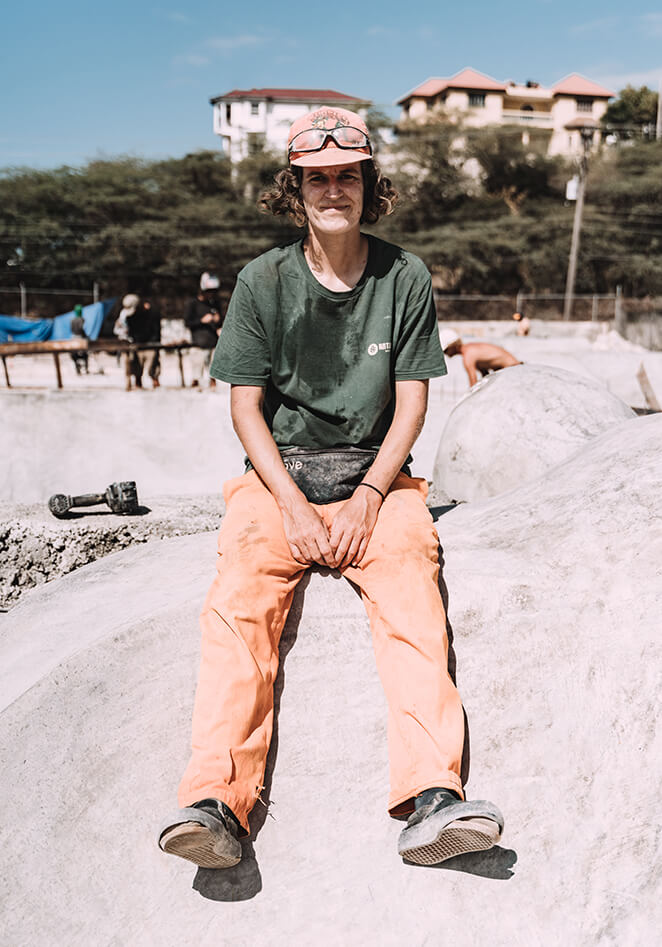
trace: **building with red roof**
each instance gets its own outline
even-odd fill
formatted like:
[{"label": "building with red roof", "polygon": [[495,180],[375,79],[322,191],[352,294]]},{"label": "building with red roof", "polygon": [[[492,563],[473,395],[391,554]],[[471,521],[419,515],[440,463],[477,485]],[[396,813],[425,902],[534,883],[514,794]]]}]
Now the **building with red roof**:
[{"label": "building with red roof", "polygon": [[265,149],[285,154],[289,128],[296,119],[317,108],[324,106],[339,106],[364,115],[371,104],[368,100],[333,90],[268,88],[256,89],[246,90],[236,89],[210,99],[213,110],[213,129],[221,138],[224,152],[235,162],[250,154]]},{"label": "building with red roof", "polygon": [[549,88],[532,81],[520,84],[511,80],[501,82],[469,67],[448,78],[429,78],[397,101],[401,107],[400,128],[404,130],[409,122],[424,123],[434,117],[473,127],[492,125],[521,125],[523,141],[527,144],[532,134],[545,141],[549,154],[573,155],[581,151],[581,119],[586,120],[586,125],[597,124],[607,108],[608,101],[615,93],[578,74],[569,75]]}]

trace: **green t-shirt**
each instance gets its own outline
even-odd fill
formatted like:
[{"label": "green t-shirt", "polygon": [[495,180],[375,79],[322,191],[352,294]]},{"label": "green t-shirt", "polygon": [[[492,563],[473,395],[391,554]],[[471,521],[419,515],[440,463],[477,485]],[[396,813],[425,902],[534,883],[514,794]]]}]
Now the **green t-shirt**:
[{"label": "green t-shirt", "polygon": [[346,292],[331,292],[317,281],[307,265],[303,251],[303,241],[270,250],[247,265],[239,274],[211,365],[211,376],[232,384],[265,387],[264,416],[279,449],[356,447],[374,449],[380,446],[393,418],[395,381],[432,378],[447,373],[440,344],[429,272],[419,258],[370,235],[367,265],[356,287]]}]

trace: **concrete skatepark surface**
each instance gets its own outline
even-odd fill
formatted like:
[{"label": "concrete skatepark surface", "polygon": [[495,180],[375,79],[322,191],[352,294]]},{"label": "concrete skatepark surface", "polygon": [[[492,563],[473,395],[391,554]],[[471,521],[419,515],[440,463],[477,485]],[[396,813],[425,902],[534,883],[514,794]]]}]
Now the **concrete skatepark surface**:
[{"label": "concrete skatepark surface", "polygon": [[534,478],[573,454],[589,440],[616,424],[636,416],[631,409],[596,380],[562,369],[539,365],[522,364],[489,375],[477,383],[452,410],[441,435],[434,468],[434,486],[454,501],[470,501],[497,495]]},{"label": "concrete skatepark surface", "polygon": [[[26,547],[45,578],[76,570],[25,593],[18,605],[0,619],[0,797],[5,815],[0,835],[6,865],[0,883],[3,943],[26,945],[278,944],[407,945],[655,944],[662,927],[659,806],[662,748],[659,735],[662,580],[662,532],[660,510],[662,415],[626,421],[584,441],[565,462],[490,499],[463,504],[438,517],[453,656],[469,723],[468,796],[490,798],[505,812],[506,832],[497,850],[456,858],[433,870],[403,864],[395,851],[401,824],[387,818],[386,708],[374,664],[367,621],[358,594],[334,573],[313,572],[301,583],[282,642],[277,727],[267,770],[266,807],[256,806],[242,864],[228,872],[207,872],[157,850],[159,821],[171,811],[187,755],[199,640],[197,615],[213,574],[221,482],[242,469],[242,452],[230,429],[225,385],[212,394],[178,390],[172,361],[162,390],[125,393],[108,387],[110,373],[61,392],[38,388],[3,392],[0,434],[13,449],[0,455],[0,494],[5,502],[0,547]],[[526,362],[541,362],[597,380],[628,405],[645,406],[635,373],[642,362],[659,397],[662,390],[662,356],[588,332],[579,338],[567,324],[559,338],[493,338]],[[137,479],[140,499],[153,509],[141,522],[101,515],[60,525],[42,510],[50,493],[101,490],[114,479]],[[414,474],[430,478],[441,432],[456,403],[469,388],[458,358],[449,361],[449,377],[432,381],[427,422],[415,450]],[[432,490],[431,506],[445,503],[443,492]]]},{"label": "concrete skatepark surface", "polygon": [[233,433],[226,402],[228,386],[224,386],[221,393],[199,393],[195,390],[123,391],[119,390],[3,392],[0,433],[13,448],[0,459],[0,494],[7,503],[45,503],[52,493],[79,494],[101,491],[112,481],[136,480],[139,496],[220,494],[223,482],[243,469],[243,451]]},{"label": "concrete skatepark surface", "polygon": [[469,945],[654,944],[662,926],[658,802],[662,757],[659,733],[662,581],[662,530],[659,513],[662,416],[630,420],[590,441],[564,464],[501,496],[458,507],[438,520],[454,658],[469,725],[469,796],[490,798],[505,811],[506,831],[500,847],[428,869],[402,864],[395,849],[399,825],[385,815],[387,780],[385,710],[361,601],[344,579],[314,572],[298,594],[283,638],[278,723],[269,763],[265,808],[257,806],[244,860],[236,869],[213,873],[164,855],[155,847],[159,818],[170,811],[186,757],[198,648],[197,612],[213,574],[215,538],[210,534],[163,540],[120,552],[29,592],[1,627],[0,667],[2,771],[3,821],[5,941],[23,944],[442,944]]}]

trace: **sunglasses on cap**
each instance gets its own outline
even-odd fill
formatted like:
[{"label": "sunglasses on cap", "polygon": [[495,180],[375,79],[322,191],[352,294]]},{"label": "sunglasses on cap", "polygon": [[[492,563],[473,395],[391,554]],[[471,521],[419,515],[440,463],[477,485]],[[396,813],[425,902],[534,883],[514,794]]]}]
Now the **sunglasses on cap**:
[{"label": "sunglasses on cap", "polygon": [[330,138],[338,148],[351,150],[366,149],[368,154],[372,156],[372,148],[368,136],[360,129],[349,126],[340,126],[334,129],[312,128],[301,131],[291,140],[288,146],[288,156],[294,153],[308,153],[322,150]]}]

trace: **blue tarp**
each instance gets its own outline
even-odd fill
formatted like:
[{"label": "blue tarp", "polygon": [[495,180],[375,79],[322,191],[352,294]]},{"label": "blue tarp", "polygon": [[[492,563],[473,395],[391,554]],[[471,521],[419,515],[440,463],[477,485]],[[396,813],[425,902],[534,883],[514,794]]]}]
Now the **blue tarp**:
[{"label": "blue tarp", "polygon": [[51,338],[53,320],[44,319],[36,321],[28,320],[18,317],[0,315],[0,343],[9,342],[34,342],[45,341]]},{"label": "blue tarp", "polygon": [[[29,320],[18,317],[0,315],[0,342],[35,342],[67,339],[72,338],[70,324],[75,312],[71,311],[58,316],[53,319]],[[116,298],[112,298],[95,303],[83,307],[83,316],[85,333],[89,339],[97,339],[105,316],[114,303]]]}]

